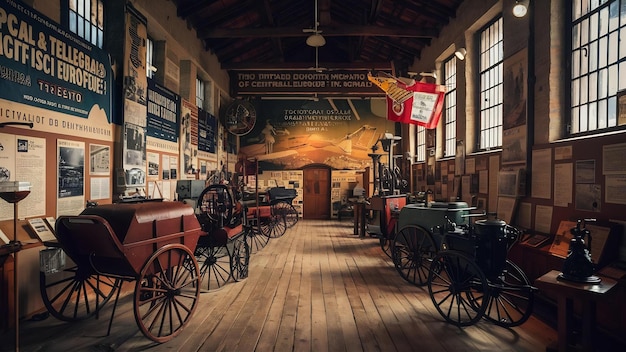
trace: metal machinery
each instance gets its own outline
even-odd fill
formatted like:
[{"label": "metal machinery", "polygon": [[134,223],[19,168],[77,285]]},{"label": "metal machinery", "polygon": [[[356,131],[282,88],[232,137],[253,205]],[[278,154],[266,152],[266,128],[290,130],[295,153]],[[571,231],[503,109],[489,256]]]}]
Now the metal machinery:
[{"label": "metal machinery", "polygon": [[52,266],[48,260],[40,273],[40,287],[42,299],[48,311],[57,318],[64,321],[77,321],[96,315],[118,290],[108,327],[109,335],[123,281],[136,281],[133,299],[134,315],[139,328],[146,337],[158,343],[166,342],[181,332],[195,311],[200,293],[200,274],[194,251],[202,230],[192,207],[179,202],[151,202],[114,204],[86,208],[79,216],[59,216],[55,225],[57,242],[44,244],[58,249],[54,255],[69,260],[56,260],[59,266]]},{"label": "metal machinery", "polygon": [[[401,190],[406,183],[401,177],[398,167],[394,163],[394,159],[393,150],[396,142],[402,138],[389,133],[385,133],[372,147],[372,153],[368,154],[372,159],[373,166],[374,188],[373,195],[366,204],[366,211],[370,212],[370,220],[367,226],[367,232],[371,235],[379,238],[381,247],[389,255],[389,246],[395,235],[397,217],[400,210],[407,204],[407,198],[405,194],[400,194]],[[387,165],[381,159],[384,154],[376,153],[379,141],[383,149],[387,154]]]},{"label": "metal machinery", "polygon": [[477,215],[469,213],[473,209],[463,202],[433,202],[429,203],[407,205],[401,210],[399,220],[399,230],[391,246],[392,260],[397,270],[404,279],[418,286],[427,285],[433,303],[445,320],[458,326],[466,326],[471,325],[484,318],[500,326],[509,327],[520,325],[528,319],[532,313],[535,289],[521,269],[507,258],[508,250],[518,239],[519,233],[516,229],[495,218],[487,218],[470,223],[469,219]]}]

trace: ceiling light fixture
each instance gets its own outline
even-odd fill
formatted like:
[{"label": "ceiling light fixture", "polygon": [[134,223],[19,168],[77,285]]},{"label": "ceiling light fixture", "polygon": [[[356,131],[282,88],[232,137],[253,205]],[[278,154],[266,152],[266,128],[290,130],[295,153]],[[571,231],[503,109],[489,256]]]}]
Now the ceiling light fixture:
[{"label": "ceiling light fixture", "polygon": [[315,33],[306,38],[306,44],[312,47],[320,47],[325,45],[326,41],[324,37],[318,33]]},{"label": "ceiling light fixture", "polygon": [[514,16],[519,18],[523,17],[527,14],[528,10],[529,0],[517,0],[514,6],[512,11]]},{"label": "ceiling light fixture", "polygon": [[326,41],[324,37],[320,34],[322,31],[318,29],[319,22],[318,19],[318,0],[315,1],[314,29],[306,29],[302,31],[309,32],[313,33],[306,39],[306,44],[312,47],[317,48],[325,45]]},{"label": "ceiling light fixture", "polygon": [[462,47],[455,51],[455,56],[460,60],[464,60],[467,54],[467,53],[466,49]]}]

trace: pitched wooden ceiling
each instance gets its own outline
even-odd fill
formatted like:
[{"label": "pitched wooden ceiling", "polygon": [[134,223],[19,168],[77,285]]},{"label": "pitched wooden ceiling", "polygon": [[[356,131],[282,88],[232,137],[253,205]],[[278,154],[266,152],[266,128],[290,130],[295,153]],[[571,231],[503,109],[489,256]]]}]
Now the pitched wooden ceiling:
[{"label": "pitched wooden ceiling", "polygon": [[[405,72],[415,59],[419,59],[421,52],[450,20],[455,17],[457,9],[463,0],[317,0],[319,29],[326,40],[326,44],[318,49],[318,67],[345,69],[369,69],[375,66],[386,65],[399,72]],[[196,31],[199,38],[204,42],[206,50],[213,52],[217,56],[224,70],[235,70],[308,69],[316,64],[315,48],[306,45],[306,39],[311,33],[302,30],[315,28],[316,0],[174,0],[177,4],[177,15],[187,21]]]}]

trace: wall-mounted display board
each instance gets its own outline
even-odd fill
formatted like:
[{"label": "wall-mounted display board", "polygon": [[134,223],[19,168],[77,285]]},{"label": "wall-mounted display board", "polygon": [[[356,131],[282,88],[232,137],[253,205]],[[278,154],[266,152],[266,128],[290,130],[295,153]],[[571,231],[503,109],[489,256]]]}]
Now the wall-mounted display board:
[{"label": "wall-mounted display board", "polygon": [[[7,169],[11,171],[10,180],[29,181],[32,186],[30,195],[19,206],[19,218],[50,215],[55,215],[60,195],[55,185],[58,179],[58,172],[67,166],[59,165],[56,146],[59,139],[83,143],[83,147],[92,143],[109,148],[115,139],[114,124],[121,124],[120,114],[113,114],[112,103],[113,77],[109,54],[60,26],[53,20],[19,0],[0,1],[0,10],[5,20],[0,33],[0,64],[3,74],[0,80],[0,123],[20,123],[33,126],[11,126],[2,130],[10,137],[0,137],[0,170]],[[92,174],[81,173],[81,184],[91,186],[91,176],[103,171],[98,163],[98,169]],[[6,219],[5,214],[13,213],[3,211],[4,204],[0,204],[0,220]],[[110,188],[105,186],[103,198],[111,198]],[[71,178],[65,177],[65,182],[61,187],[65,190]],[[83,159],[87,168],[94,160]],[[67,193],[62,193],[64,203]],[[79,207],[72,205],[72,211]],[[80,206],[85,207],[82,199]]]},{"label": "wall-mounted display board", "polygon": [[[113,141],[111,104],[112,72],[108,54],[102,50],[60,27],[54,21],[19,1],[1,1],[0,7],[5,19],[10,18],[11,22],[6,22],[0,35],[4,50],[0,50],[0,65],[7,74],[0,81],[0,122],[32,122],[34,130],[71,136]],[[21,49],[10,50],[9,43],[13,46],[19,44]]]}]

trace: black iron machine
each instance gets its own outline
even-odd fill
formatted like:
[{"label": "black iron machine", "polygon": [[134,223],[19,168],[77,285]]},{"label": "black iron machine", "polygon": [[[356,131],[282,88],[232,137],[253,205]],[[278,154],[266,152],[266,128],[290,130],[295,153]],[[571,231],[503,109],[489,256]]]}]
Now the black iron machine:
[{"label": "black iron machine", "polygon": [[[584,283],[598,283],[602,280],[597,276],[593,275],[594,269],[594,265],[591,258],[591,232],[585,227],[585,223],[591,221],[596,221],[592,219],[581,220],[579,219],[575,228],[570,229],[573,236],[571,240],[567,256],[564,262],[562,271],[557,278],[570,281]],[[587,237],[588,243],[585,245],[585,237]]]}]

